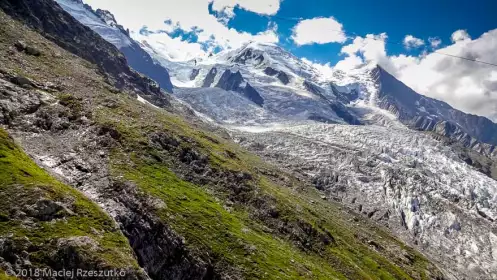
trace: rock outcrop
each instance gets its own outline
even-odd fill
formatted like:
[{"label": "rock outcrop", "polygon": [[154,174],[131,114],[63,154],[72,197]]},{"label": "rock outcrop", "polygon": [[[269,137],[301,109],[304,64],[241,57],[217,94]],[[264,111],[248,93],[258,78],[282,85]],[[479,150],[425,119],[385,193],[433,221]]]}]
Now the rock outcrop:
[{"label": "rock outcrop", "polygon": [[264,100],[258,92],[248,83],[244,79],[239,71],[233,72],[230,70],[225,70],[221,77],[216,85],[216,87],[229,91],[233,91],[238,92],[242,94],[248,99],[260,106],[264,105]]},{"label": "rock outcrop", "polygon": [[286,85],[290,82],[290,78],[289,77],[285,72],[277,70],[271,67],[266,67],[264,71],[264,73],[270,76],[275,76],[285,85]]}]

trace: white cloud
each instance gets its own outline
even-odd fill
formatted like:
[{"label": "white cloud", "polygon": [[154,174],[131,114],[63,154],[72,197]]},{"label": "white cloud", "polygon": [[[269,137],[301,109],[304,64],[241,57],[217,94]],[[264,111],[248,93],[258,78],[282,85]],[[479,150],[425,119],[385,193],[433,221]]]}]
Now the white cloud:
[{"label": "white cloud", "polygon": [[455,44],[455,42],[464,40],[471,39],[469,35],[466,30],[457,30],[451,35],[451,39]]},{"label": "white cloud", "polygon": [[441,45],[442,41],[440,38],[436,37],[430,37],[428,40],[430,44],[430,46],[434,49],[438,48]]},{"label": "white cloud", "polygon": [[336,20],[332,16],[328,18],[318,18],[303,20],[298,23],[293,29],[293,33],[292,38],[296,44],[300,45],[304,45],[316,43],[318,44],[333,43],[342,43],[346,41],[347,37],[343,29],[343,25]]},{"label": "white cloud", "polygon": [[198,43],[192,43],[181,40],[179,37],[175,38],[171,38],[168,34],[164,33],[156,33],[145,36],[138,34],[134,36],[137,41],[142,42],[151,47],[155,51],[162,54],[166,59],[173,61],[185,61],[195,57],[204,57],[208,55],[208,51],[204,50],[202,45]]},{"label": "white cloud", "polygon": [[273,15],[277,13],[280,7],[280,0],[213,0],[215,1],[210,0],[213,4],[213,10],[217,11],[221,11],[227,8],[231,9],[237,6],[241,8],[255,13],[267,15]]},{"label": "white cloud", "polygon": [[[179,45],[192,50],[199,48],[197,43],[188,48],[189,41],[173,40],[169,35],[165,34],[148,39],[138,35],[141,28],[146,25],[149,31],[165,30],[171,33],[171,26],[185,32],[194,32],[198,38],[198,42],[209,47],[216,46],[226,49],[237,48],[250,41],[277,43],[278,41],[275,25],[270,26],[267,30],[254,35],[249,33],[240,31],[226,26],[226,18],[233,17],[232,8],[235,4],[246,10],[262,14],[274,14],[279,8],[279,0],[262,1],[258,0],[151,0],[132,1],[111,0],[84,0],[89,4],[97,8],[110,10],[115,16],[117,21],[131,31],[133,36],[140,37],[139,40],[153,40],[154,45],[170,43],[174,44],[173,50]],[[214,9],[223,12],[221,20],[210,14],[208,9],[211,2]]]},{"label": "white cloud", "polygon": [[341,50],[341,54],[345,54],[346,58],[338,63],[335,67],[338,67],[339,69],[344,71],[356,68],[358,66],[364,63],[375,62],[387,62],[386,59],[387,54],[386,53],[385,42],[388,37],[385,32],[377,35],[369,34],[364,37],[356,37],[351,44],[344,46]]},{"label": "white cloud", "polygon": [[348,71],[356,68],[363,64],[363,62],[361,58],[357,56],[353,55],[354,56],[349,56],[344,59],[340,61],[335,65],[334,69],[343,71],[347,72]]},{"label": "white cloud", "polygon": [[406,35],[403,41],[404,46],[408,49],[417,48],[425,44],[425,42],[421,39],[415,37],[411,35]]},{"label": "white cloud", "polygon": [[[484,34],[479,38],[472,40],[466,32],[462,30],[455,31],[452,37],[453,44],[437,50],[437,53],[427,53],[417,56],[398,55],[388,56],[386,52],[385,41],[386,35],[368,35],[364,38],[359,36],[350,44],[343,47],[341,52],[348,56],[334,66],[343,70],[343,64],[347,64],[352,59],[356,61],[359,57],[363,62],[373,61],[381,65],[400,80],[421,94],[444,101],[456,108],[466,112],[486,116],[497,121],[497,72],[496,67],[442,55],[447,54],[459,56],[497,64],[497,56],[494,55],[497,48],[497,28]],[[371,38],[378,38],[372,42]]]},{"label": "white cloud", "polygon": [[321,78],[324,78],[325,80],[331,77],[332,77],[334,70],[330,63],[322,64],[315,62],[312,61],[306,58],[302,58],[302,61],[311,66],[315,69],[320,73]]}]

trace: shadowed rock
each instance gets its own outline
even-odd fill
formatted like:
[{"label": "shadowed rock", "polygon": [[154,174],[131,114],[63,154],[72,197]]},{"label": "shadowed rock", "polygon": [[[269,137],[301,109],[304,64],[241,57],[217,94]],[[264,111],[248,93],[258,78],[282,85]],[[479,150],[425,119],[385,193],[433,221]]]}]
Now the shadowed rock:
[{"label": "shadowed rock", "polygon": [[217,70],[215,67],[211,69],[205,78],[202,87],[210,87],[214,81],[215,78],[217,74]]},{"label": "shadowed rock", "polygon": [[240,72],[238,71],[234,73],[230,70],[226,70],[221,77],[219,81],[216,86],[217,87],[229,91],[235,91],[241,93],[248,99],[260,106],[263,106],[264,100],[257,91],[257,90],[244,80]]}]

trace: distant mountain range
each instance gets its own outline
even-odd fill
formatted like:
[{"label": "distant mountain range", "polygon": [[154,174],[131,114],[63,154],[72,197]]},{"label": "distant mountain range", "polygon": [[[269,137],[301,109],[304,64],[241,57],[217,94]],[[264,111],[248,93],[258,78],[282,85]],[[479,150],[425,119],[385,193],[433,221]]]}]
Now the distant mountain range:
[{"label": "distant mountain range", "polygon": [[[113,15],[108,11],[98,9],[94,10],[80,0],[56,0],[63,8],[82,23],[95,31],[122,51],[131,67],[156,81],[168,92],[173,92],[173,87],[167,67],[174,72],[173,76],[184,75],[175,81],[182,81],[179,86],[187,84],[203,87],[213,86],[221,89],[237,91],[260,106],[268,99],[268,103],[265,107],[270,114],[280,114],[283,110],[285,115],[331,122],[345,122],[351,124],[361,124],[353,110],[346,109],[349,103],[355,101],[359,96],[350,96],[350,91],[339,91],[334,84],[344,84],[343,79],[335,78],[323,83],[316,71],[289,53],[279,47],[269,48],[268,46],[248,47],[218,55],[202,63],[196,68],[192,61],[183,63],[167,61],[148,45],[137,42],[130,37],[129,31],[117,23]],[[379,66],[372,70],[354,75],[370,75],[362,80],[374,80],[378,89],[375,105],[392,113],[404,124],[415,129],[434,132],[458,141],[467,146],[492,157],[497,155],[495,148],[497,144],[497,124],[484,117],[464,113],[443,102],[418,94]],[[359,80],[349,84],[346,87],[361,87]],[[279,62],[274,66],[268,66],[268,59]],[[239,65],[251,65],[238,70],[231,67]],[[317,98],[299,98],[299,95],[312,95]],[[200,78],[204,79],[200,83],[193,84]],[[259,75],[262,69],[264,76]]]}]

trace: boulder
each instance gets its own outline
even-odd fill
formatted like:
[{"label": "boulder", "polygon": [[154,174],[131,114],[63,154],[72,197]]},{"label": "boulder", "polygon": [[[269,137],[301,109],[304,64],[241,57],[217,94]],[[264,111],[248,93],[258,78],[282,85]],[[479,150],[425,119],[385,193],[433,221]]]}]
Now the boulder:
[{"label": "boulder", "polygon": [[22,41],[17,41],[14,45],[15,48],[20,52],[24,52],[29,55],[38,56],[42,55],[41,54],[41,51],[38,49],[32,46],[28,45]]},{"label": "boulder", "polygon": [[26,44],[22,41],[17,41],[14,45],[14,46],[19,52],[23,52],[26,48]]},{"label": "boulder", "polygon": [[25,51],[26,54],[34,56],[39,56],[41,55],[41,51],[36,48],[31,46],[27,46],[24,51]]},{"label": "boulder", "polygon": [[32,82],[29,78],[19,75],[16,76],[11,78],[11,82],[19,86],[26,88],[32,88],[34,85],[33,80]]}]

